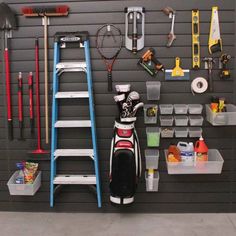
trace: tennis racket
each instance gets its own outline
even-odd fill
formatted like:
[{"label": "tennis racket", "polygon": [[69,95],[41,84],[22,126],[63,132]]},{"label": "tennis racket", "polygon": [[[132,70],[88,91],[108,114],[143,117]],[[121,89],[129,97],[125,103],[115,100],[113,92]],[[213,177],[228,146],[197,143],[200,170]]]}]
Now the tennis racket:
[{"label": "tennis racket", "polygon": [[108,91],[112,91],[112,69],[115,61],[120,51],[121,51],[123,39],[122,36],[120,29],[115,26],[112,24],[106,24],[101,27],[98,30],[96,34],[96,46],[98,50],[98,51],[102,58],[106,66],[107,70],[108,87]]}]

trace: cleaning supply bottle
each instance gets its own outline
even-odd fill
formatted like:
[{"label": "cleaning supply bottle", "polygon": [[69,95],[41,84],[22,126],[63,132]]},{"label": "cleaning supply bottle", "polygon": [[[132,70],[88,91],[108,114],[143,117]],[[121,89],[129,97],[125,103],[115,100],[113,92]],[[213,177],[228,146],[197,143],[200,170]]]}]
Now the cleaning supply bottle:
[{"label": "cleaning supply bottle", "polygon": [[194,147],[192,142],[189,143],[185,142],[178,142],[177,146],[179,149],[181,153],[181,160],[185,165],[189,165],[190,166],[194,164]]},{"label": "cleaning supply bottle", "polygon": [[195,155],[195,160],[198,161],[208,161],[208,148],[205,142],[204,141],[203,137],[200,137],[198,141],[195,144],[195,149],[194,147]]}]

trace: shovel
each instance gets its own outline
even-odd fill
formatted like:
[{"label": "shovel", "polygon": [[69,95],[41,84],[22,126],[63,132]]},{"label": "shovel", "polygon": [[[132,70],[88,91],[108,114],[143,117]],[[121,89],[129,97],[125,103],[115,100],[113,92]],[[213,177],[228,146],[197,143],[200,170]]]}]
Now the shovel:
[{"label": "shovel", "polygon": [[13,139],[13,124],[12,117],[11,104],[11,100],[10,71],[9,55],[8,44],[8,39],[13,37],[12,36],[12,29],[16,29],[16,20],[15,13],[9,8],[7,4],[1,2],[0,7],[0,28],[2,32],[3,32],[2,37],[4,48],[4,58],[5,70],[6,90],[7,111],[8,129],[8,139],[11,140]]}]

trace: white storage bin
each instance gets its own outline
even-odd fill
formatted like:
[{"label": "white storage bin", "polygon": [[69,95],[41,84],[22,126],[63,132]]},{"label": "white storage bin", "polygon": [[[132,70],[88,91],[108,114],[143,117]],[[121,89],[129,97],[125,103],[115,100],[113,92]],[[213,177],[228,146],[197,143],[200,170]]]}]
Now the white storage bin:
[{"label": "white storage bin", "polygon": [[153,178],[148,178],[148,173],[146,170],[145,174],[146,186],[146,191],[149,192],[157,192],[159,187],[159,184],[160,176],[158,171],[155,171],[154,174]]},{"label": "white storage bin", "polygon": [[173,112],[173,105],[171,104],[160,104],[159,106],[160,110],[160,114],[165,115],[172,114]]},{"label": "white storage bin", "polygon": [[188,110],[188,105],[184,104],[174,104],[174,108],[175,114],[187,114]]},{"label": "white storage bin", "polygon": [[203,120],[204,120],[202,116],[196,115],[191,115],[189,116],[190,126],[202,126],[203,122]]},{"label": "white storage bin", "polygon": [[158,127],[146,127],[147,141],[147,146],[150,147],[159,147],[160,143],[160,128]]},{"label": "white storage bin", "polygon": [[200,104],[189,104],[188,106],[189,114],[201,114],[203,109],[203,106]]},{"label": "white storage bin", "polygon": [[146,148],[145,153],[146,169],[158,169],[159,157],[159,150],[157,149],[147,149]]},{"label": "white storage bin", "polygon": [[180,162],[168,162],[167,160],[167,156],[168,150],[165,150],[165,155],[167,166],[168,174],[220,174],[222,171],[222,169],[224,161],[219,151],[215,149],[209,149],[208,152],[208,161],[204,162],[205,161],[201,161],[195,162],[193,166],[188,166],[184,164],[186,163]]},{"label": "white storage bin", "polygon": [[188,116],[176,116],[174,117],[175,121],[175,125],[178,126],[187,126],[188,124]]},{"label": "white storage bin", "polygon": [[174,128],[168,127],[164,128],[161,128],[161,137],[164,138],[173,138],[174,136]]},{"label": "white storage bin", "polygon": [[190,138],[201,137],[202,135],[202,128],[200,127],[190,127],[188,128],[189,136]]},{"label": "white storage bin", "polygon": [[176,138],[187,137],[188,135],[188,128],[186,127],[175,127],[175,136]]},{"label": "white storage bin", "polygon": [[148,105],[144,105],[144,123],[147,124],[156,124],[157,122],[157,116],[158,106],[154,104],[146,104]]},{"label": "white storage bin", "polygon": [[160,94],[161,82],[159,81],[148,81],[147,83],[146,81],[147,95],[147,100],[160,100]]},{"label": "white storage bin", "polygon": [[35,179],[33,184],[16,184],[15,182],[17,175],[18,177],[19,171],[16,171],[11,177],[8,182],[7,185],[9,189],[10,195],[25,195],[32,196],[37,192],[41,185],[41,171],[39,171],[36,178]]},{"label": "white storage bin", "polygon": [[160,125],[163,126],[172,126],[173,124],[174,119],[173,116],[160,116]]},{"label": "white storage bin", "polygon": [[206,104],[206,115],[207,121],[213,125],[213,126],[236,125],[236,106],[231,104],[226,105],[226,108],[227,112],[222,112],[216,113],[212,112],[212,111],[209,104]]}]

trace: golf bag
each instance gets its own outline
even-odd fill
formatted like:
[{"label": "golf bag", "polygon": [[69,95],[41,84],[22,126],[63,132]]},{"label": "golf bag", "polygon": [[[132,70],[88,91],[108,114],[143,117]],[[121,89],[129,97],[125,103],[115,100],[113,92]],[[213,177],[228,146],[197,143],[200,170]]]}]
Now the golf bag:
[{"label": "golf bag", "polygon": [[[136,119],[135,115],[138,109],[144,105],[139,100],[139,94],[137,100],[136,98],[134,103],[130,97],[136,97],[137,93],[133,96],[134,92],[130,92],[124,87],[118,87],[120,94],[114,97],[114,98],[117,103],[120,113],[120,121],[115,121],[114,130],[114,135],[111,143],[110,162],[110,201],[114,204],[121,205],[125,205],[130,204],[134,202],[134,195],[137,187],[138,179],[141,175],[141,156],[139,143],[136,131],[134,125]],[[122,93],[121,89],[124,89],[123,93]]]}]

